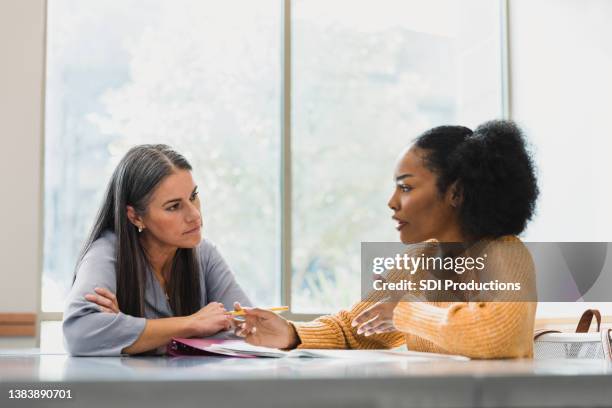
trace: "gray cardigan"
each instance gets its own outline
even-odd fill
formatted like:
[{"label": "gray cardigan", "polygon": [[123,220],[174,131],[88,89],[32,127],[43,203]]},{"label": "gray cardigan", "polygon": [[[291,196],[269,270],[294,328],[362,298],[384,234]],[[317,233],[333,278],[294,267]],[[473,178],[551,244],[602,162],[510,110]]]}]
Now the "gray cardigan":
[{"label": "gray cardigan", "polygon": [[[161,287],[148,268],[145,292],[145,317],[136,317],[121,313],[115,314],[101,312],[98,306],[84,298],[85,293],[94,293],[94,287],[104,287],[116,294],[116,235],[111,232],[106,232],[94,242],[84,257],[78,268],[75,281],[66,299],[63,324],[64,341],[67,350],[73,355],[90,356],[104,356],[121,355],[121,350],[133,344],[144,330],[146,319],[172,317],[173,313]],[[213,301],[222,302],[227,310],[233,310],[233,302],[238,301],[244,305],[250,306],[251,302],[236,281],[232,272],[214,245],[207,240],[203,240],[196,249],[200,262],[200,278],[202,307]]]}]

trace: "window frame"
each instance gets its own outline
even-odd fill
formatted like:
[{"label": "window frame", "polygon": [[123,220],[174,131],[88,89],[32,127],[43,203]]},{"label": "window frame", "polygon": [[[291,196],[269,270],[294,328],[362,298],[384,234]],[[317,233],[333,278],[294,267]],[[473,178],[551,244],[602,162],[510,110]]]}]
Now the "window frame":
[{"label": "window frame", "polygon": [[[323,314],[291,313],[292,273],[292,149],[292,117],[291,113],[292,83],[292,0],[277,0],[282,2],[281,9],[281,65],[281,112],[280,119],[281,123],[280,166],[280,235],[280,256],[281,304],[290,306],[290,311],[284,314],[287,319],[298,321],[308,321],[321,316]],[[509,0],[497,0],[500,11],[500,72],[502,117],[509,120],[512,115],[511,105],[510,70],[511,65],[509,49]],[[42,312],[42,301],[39,301],[39,324],[45,321],[61,321],[63,317],[63,312]],[[44,255],[41,250],[40,271],[41,280],[44,273],[42,258]],[[45,36],[47,32],[48,7],[45,7]],[[39,288],[39,298],[42,298],[42,288]],[[40,328],[38,334],[38,344],[40,347]],[[43,90],[43,96],[46,92],[46,86]],[[47,45],[45,37],[45,54]],[[45,73],[47,61],[45,56]],[[44,198],[40,206],[44,206]]]}]

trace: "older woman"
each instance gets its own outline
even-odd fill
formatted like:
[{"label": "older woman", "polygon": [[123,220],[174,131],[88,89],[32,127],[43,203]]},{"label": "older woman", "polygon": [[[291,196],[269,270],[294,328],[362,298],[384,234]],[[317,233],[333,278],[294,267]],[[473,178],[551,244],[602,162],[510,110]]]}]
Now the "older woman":
[{"label": "older woman", "polygon": [[166,145],[142,145],[133,148],[124,156],[113,173],[101,208],[78,262],[72,288],[68,296],[64,314],[63,329],[67,350],[74,355],[112,355],[142,353],[166,345],[172,337],[208,336],[232,328],[232,321],[226,311],[235,301],[251,303],[236,281],[230,269],[214,245],[202,238],[202,219],[197,187],[191,173],[192,167],[184,157]]},{"label": "older woman", "polygon": [[[475,249],[489,254],[488,266],[498,276],[521,285],[531,297],[508,296],[502,301],[473,301],[468,294],[460,294],[461,301],[430,301],[398,302],[381,300],[381,293],[374,293],[350,309],[306,323],[292,323],[266,310],[246,308],[247,321],[236,332],[252,344],[281,348],[388,348],[406,344],[411,350],[458,354],[476,358],[508,358],[531,357],[533,352],[532,338],[536,307],[534,269],[530,254],[516,236],[522,232],[533,213],[538,191],[534,169],[520,130],[511,122],[492,120],[474,130],[459,126],[436,127],[422,134],[411,147],[402,153],[394,171],[395,187],[389,203],[402,243],[421,243],[425,241],[437,241],[441,243],[461,243],[465,254]],[[475,274],[465,273],[456,277],[460,282]],[[402,278],[396,273],[391,279]]]}]

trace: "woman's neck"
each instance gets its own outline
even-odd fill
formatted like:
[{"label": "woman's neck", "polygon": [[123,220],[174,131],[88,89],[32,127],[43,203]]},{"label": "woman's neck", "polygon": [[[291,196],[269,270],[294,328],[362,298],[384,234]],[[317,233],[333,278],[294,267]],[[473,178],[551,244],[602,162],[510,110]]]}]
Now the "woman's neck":
[{"label": "woman's neck", "polygon": [[151,237],[147,234],[141,238],[141,243],[145,251],[145,253],[155,275],[162,279],[164,283],[170,279],[171,267],[174,256],[178,248],[166,245]]},{"label": "woman's neck", "polygon": [[458,227],[452,227],[446,229],[438,234],[435,238],[440,242],[445,243],[460,243],[465,242],[470,240],[464,235]]},{"label": "woman's neck", "polygon": [[484,244],[483,237],[478,237],[470,235],[464,234],[458,225],[454,224],[442,232],[438,234],[437,240],[442,243],[441,250],[444,256],[479,256]]}]

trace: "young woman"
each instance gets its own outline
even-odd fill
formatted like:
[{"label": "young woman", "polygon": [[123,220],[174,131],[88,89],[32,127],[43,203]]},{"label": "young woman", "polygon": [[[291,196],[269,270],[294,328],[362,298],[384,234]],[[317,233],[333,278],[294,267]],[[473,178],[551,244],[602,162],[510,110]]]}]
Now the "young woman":
[{"label": "young woman", "polygon": [[[484,247],[498,274],[535,292],[535,280],[533,264],[529,253],[516,236],[522,232],[533,213],[538,192],[533,165],[520,130],[510,121],[491,121],[480,126],[473,132],[468,128],[457,126],[436,127],[418,137],[415,143],[401,155],[395,170],[395,189],[388,203],[403,243],[420,243],[433,240],[442,243],[466,243],[465,248]],[[532,356],[532,337],[536,306],[535,299],[506,299],[502,302],[447,301],[390,302],[381,300],[380,293],[372,293],[368,298],[347,310],[306,323],[292,323],[273,313],[263,310],[246,308],[247,321],[235,330],[251,344],[288,349],[295,348],[391,348],[405,343],[412,350],[466,355],[475,358],[508,358]]]},{"label": "young woman", "polygon": [[192,167],[183,156],[165,145],[142,145],[133,148],[124,156],[113,173],[101,208],[78,262],[72,288],[68,296],[64,314],[63,329],[67,350],[74,355],[118,355],[122,353],[135,354],[153,350],[168,343],[172,337],[208,336],[231,328],[233,322],[224,309],[232,307],[233,302],[250,302],[215,246],[202,238],[201,229],[203,225],[197,188],[191,173]]}]

